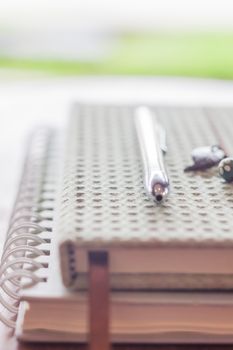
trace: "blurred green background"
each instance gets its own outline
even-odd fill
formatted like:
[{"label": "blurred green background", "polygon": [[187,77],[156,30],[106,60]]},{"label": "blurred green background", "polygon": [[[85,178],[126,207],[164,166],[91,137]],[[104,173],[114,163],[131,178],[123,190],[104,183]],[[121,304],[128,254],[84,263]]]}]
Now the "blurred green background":
[{"label": "blurred green background", "polygon": [[116,41],[112,51],[101,59],[94,61],[54,59],[37,59],[0,57],[0,67],[42,71],[55,74],[70,75],[84,74],[137,75],[189,76],[222,78],[229,79],[233,78],[233,34],[226,33],[206,34],[207,33],[197,34],[193,33],[185,34],[178,33],[174,34],[151,33],[149,34],[126,34],[119,37]]},{"label": "blurred green background", "polygon": [[54,75],[135,75],[158,76],[183,76],[233,79],[233,2],[225,0],[195,0],[186,1],[182,0],[164,1],[137,0],[133,2],[129,0],[108,1],[104,0],[89,1],[67,0],[49,1],[10,0],[0,4],[0,69],[9,70],[36,71]]}]

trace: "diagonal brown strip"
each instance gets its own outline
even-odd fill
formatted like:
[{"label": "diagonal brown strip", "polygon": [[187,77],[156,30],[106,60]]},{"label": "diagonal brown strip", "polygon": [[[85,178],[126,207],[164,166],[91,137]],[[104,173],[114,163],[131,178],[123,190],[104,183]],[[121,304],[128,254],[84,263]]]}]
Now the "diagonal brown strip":
[{"label": "diagonal brown strip", "polygon": [[110,339],[109,332],[110,328],[109,323],[110,316],[109,295],[109,262],[108,253],[104,251],[94,251],[89,253],[89,320],[89,350],[110,350]]}]

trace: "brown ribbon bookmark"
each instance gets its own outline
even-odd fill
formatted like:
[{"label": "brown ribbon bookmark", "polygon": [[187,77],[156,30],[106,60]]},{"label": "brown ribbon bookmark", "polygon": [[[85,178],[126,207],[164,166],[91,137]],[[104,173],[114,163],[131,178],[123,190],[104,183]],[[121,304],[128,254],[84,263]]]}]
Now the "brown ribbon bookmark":
[{"label": "brown ribbon bookmark", "polygon": [[109,260],[108,253],[104,251],[93,251],[89,253],[89,333],[89,350],[110,350],[110,333],[109,335],[110,327],[110,309],[109,276]]}]

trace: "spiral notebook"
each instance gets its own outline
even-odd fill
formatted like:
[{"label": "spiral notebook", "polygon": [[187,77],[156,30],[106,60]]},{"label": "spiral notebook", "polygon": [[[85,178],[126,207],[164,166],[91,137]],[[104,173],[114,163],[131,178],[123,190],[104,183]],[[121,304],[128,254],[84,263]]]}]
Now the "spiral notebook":
[{"label": "spiral notebook", "polygon": [[56,180],[58,173],[58,152],[57,133],[53,130],[46,128],[42,128],[32,133],[28,145],[28,151],[26,155],[21,179],[17,196],[11,217],[1,259],[1,287],[0,300],[3,311],[1,314],[1,320],[8,326],[14,328],[17,317],[20,300],[20,291],[24,288],[32,288],[34,285],[46,282],[51,244],[52,226],[54,211],[54,204],[56,188]]},{"label": "spiral notebook", "polygon": [[13,209],[2,257],[1,268],[0,300],[2,308],[0,318],[8,326],[14,329],[19,339],[26,341],[62,341],[83,342],[88,340],[87,265],[87,252],[91,250],[107,250],[110,256],[111,308],[111,339],[115,342],[233,342],[233,336],[233,254],[232,223],[233,189],[231,184],[225,184],[216,174],[216,168],[203,172],[184,174],[183,168],[190,163],[190,151],[194,147],[222,142],[229,153],[233,147],[232,108],[166,107],[153,107],[168,134],[168,153],[166,161],[172,186],[170,197],[163,206],[158,207],[146,196],[143,186],[141,161],[133,122],[134,106],[74,105],[67,130],[61,132],[44,128],[35,132],[29,145],[17,198]]}]

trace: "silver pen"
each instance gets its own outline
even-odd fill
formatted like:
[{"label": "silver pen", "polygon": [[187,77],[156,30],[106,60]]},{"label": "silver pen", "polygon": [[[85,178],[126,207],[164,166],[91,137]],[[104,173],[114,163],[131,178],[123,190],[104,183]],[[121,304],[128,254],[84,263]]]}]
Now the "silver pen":
[{"label": "silver pen", "polygon": [[146,190],[149,196],[153,198],[157,203],[162,203],[167,196],[169,192],[169,180],[166,169],[164,163],[164,155],[167,151],[166,142],[166,134],[164,129],[158,121],[156,117],[149,108],[141,106],[137,108],[135,114],[135,121],[136,129],[143,161],[144,173],[144,181]]}]

